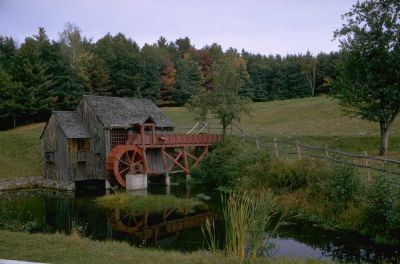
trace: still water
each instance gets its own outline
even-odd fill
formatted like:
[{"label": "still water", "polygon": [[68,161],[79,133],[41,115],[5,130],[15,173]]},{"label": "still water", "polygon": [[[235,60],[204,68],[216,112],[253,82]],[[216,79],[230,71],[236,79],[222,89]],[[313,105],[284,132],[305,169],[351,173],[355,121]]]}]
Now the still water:
[{"label": "still water", "polygon": [[[92,239],[99,240],[113,239],[137,245],[184,251],[191,251],[206,248],[200,225],[204,222],[204,215],[219,211],[221,193],[198,186],[189,188],[182,184],[168,188],[151,184],[147,192],[153,194],[170,194],[182,197],[208,196],[211,200],[205,201],[211,210],[197,215],[190,215],[184,220],[175,219],[172,213],[167,222],[161,219],[161,216],[151,216],[145,225],[140,226],[141,218],[129,219],[116,212],[107,211],[97,206],[94,201],[97,196],[105,194],[87,190],[82,194],[71,194],[46,190],[26,190],[7,192],[0,192],[0,226],[25,230],[31,232],[59,232],[70,233],[73,229]],[[282,226],[277,237],[271,238],[274,246],[265,253],[265,255],[323,259],[341,262],[352,262],[356,263],[367,262],[375,263],[380,260],[396,263],[400,261],[400,246],[391,246],[376,244],[364,237],[354,234],[322,230],[307,223],[293,224]],[[141,227],[135,230],[135,226]],[[161,225],[154,223],[158,221]]]}]

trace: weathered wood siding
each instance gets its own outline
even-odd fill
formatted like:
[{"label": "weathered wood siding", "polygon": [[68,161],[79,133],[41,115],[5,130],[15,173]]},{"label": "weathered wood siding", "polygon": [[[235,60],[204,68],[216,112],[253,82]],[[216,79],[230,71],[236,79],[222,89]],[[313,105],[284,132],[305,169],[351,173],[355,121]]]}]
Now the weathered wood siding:
[{"label": "weathered wood siding", "polygon": [[90,175],[91,161],[92,161],[89,157],[90,139],[68,139],[68,175],[70,176],[69,180],[72,181],[84,180],[88,179],[88,175]]},{"label": "weathered wood siding", "polygon": [[106,139],[109,140],[109,136],[106,136],[106,132],[103,125],[90,107],[83,99],[81,101],[77,108],[78,113],[80,113],[82,119],[89,129],[90,133],[92,137],[89,143],[87,154],[87,164],[86,173],[87,171],[86,179],[105,179],[107,173],[105,169],[106,159],[108,152],[106,146]]},{"label": "weathered wood siding", "polygon": [[[161,153],[161,149],[148,149],[146,151],[145,150],[147,162],[148,168],[147,168],[150,173],[158,174],[162,174],[165,172],[164,167],[164,163],[163,158]],[[173,164],[172,160],[167,158],[166,161],[167,167],[169,167]],[[169,151],[167,148],[166,152],[173,156],[173,150],[169,149]]]},{"label": "weathered wood siding", "polygon": [[[44,159],[43,172],[43,176],[48,179],[68,181],[69,180],[68,173],[68,161],[67,140],[56,119],[52,116],[49,121],[42,137],[41,144],[42,142],[42,154]],[[47,153],[52,153],[54,158],[52,162],[47,161],[45,157]]]}]

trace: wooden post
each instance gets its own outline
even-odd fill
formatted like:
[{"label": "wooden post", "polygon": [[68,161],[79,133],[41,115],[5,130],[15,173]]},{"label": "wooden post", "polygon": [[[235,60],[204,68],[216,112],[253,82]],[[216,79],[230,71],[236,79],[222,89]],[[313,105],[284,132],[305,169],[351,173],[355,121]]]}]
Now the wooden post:
[{"label": "wooden post", "polygon": [[189,181],[191,176],[190,175],[189,165],[187,155],[187,150],[185,146],[183,149],[183,158],[185,170],[186,183],[187,182]]},{"label": "wooden post", "polygon": [[328,146],[329,145],[325,144],[325,158],[329,158],[329,153]]},{"label": "wooden post", "polygon": [[370,182],[371,180],[370,169],[369,171],[368,164],[368,155],[367,151],[365,151],[363,152],[364,158],[364,166],[367,172],[367,181]]},{"label": "wooden post", "polygon": [[298,141],[296,141],[296,149],[297,159],[300,160],[301,160],[301,150],[300,145]]},{"label": "wooden post", "polygon": [[274,145],[275,157],[278,158],[279,158],[279,156],[278,143],[276,138],[274,138]]},{"label": "wooden post", "polygon": [[255,139],[256,147],[258,149],[260,149],[260,143],[258,138]]}]

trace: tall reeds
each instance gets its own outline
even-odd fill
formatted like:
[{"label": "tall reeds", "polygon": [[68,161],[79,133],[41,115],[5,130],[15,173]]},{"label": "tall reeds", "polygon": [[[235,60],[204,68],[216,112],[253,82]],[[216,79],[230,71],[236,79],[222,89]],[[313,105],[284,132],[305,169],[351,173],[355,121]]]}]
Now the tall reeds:
[{"label": "tall reeds", "polygon": [[[259,192],[246,192],[232,193],[227,196],[222,196],[223,208],[223,217],[225,232],[224,250],[227,255],[234,255],[242,258],[249,257],[256,257],[261,254],[263,250],[267,247],[270,242],[270,237],[276,233],[278,228],[283,222],[287,214],[279,214],[276,200],[269,191],[263,191]],[[216,251],[215,246],[218,240],[213,230],[214,226],[208,223],[206,230],[202,232],[206,237],[207,243],[211,251]],[[265,232],[268,228],[268,234]]]}]

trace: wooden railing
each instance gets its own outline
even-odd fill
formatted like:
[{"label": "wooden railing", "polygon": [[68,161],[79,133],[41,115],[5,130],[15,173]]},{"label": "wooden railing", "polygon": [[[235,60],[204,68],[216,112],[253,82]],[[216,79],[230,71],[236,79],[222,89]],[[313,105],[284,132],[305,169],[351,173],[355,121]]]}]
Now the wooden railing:
[{"label": "wooden railing", "polygon": [[196,146],[205,145],[212,145],[222,141],[222,135],[218,134],[201,134],[195,135],[177,134],[157,135],[159,134],[153,135],[144,135],[144,138],[139,134],[134,135],[134,139],[133,144],[152,146],[177,145],[188,145],[192,146],[192,145]]}]

